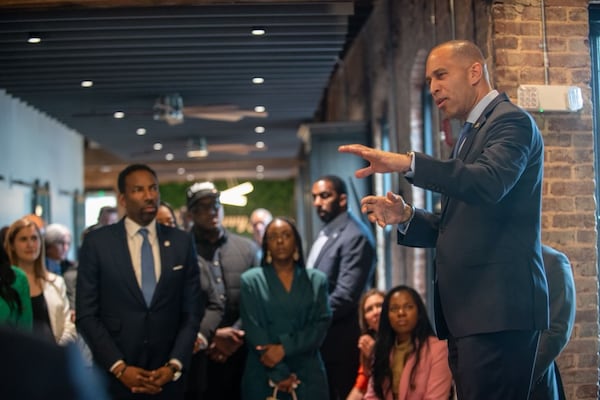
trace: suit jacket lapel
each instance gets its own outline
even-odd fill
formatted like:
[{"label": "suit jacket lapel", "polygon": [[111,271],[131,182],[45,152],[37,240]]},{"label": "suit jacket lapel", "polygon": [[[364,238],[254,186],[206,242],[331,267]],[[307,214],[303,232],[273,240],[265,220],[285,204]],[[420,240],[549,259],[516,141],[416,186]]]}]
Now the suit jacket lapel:
[{"label": "suit jacket lapel", "polygon": [[159,291],[167,284],[163,283],[168,281],[172,272],[173,262],[172,256],[173,254],[171,250],[172,246],[173,245],[169,239],[169,235],[165,231],[161,225],[157,223],[156,229],[161,263],[161,273],[160,278],[155,289],[155,293],[154,297],[156,297],[158,292],[159,296],[160,295]]},{"label": "suit jacket lapel", "polygon": [[319,269],[319,265],[322,258],[336,242],[345,226],[349,223],[348,218],[348,214],[346,214],[345,221],[341,224],[339,228],[331,232],[330,233],[327,240],[323,246],[318,256],[315,261],[315,268]]},{"label": "suit jacket lapel", "polygon": [[465,141],[460,152],[457,155],[458,158],[465,160],[470,151],[471,148],[477,139],[479,139],[478,134],[481,129],[487,121],[489,115],[495,108],[500,102],[508,101],[506,94],[502,93],[492,100],[484,110],[477,120],[473,125],[470,132]]},{"label": "suit jacket lapel", "polygon": [[471,128],[469,133],[466,138],[462,147],[456,156],[458,158],[464,161],[469,153],[471,148],[477,137],[478,132],[485,122],[487,117],[484,113],[479,119],[475,122]]},{"label": "suit jacket lapel", "polygon": [[[462,147],[455,157],[465,161],[476,139],[478,139],[478,133],[485,124],[489,115],[500,102],[508,101],[508,97],[505,93],[501,93],[494,99],[490,103],[484,110],[481,115],[473,125],[470,132],[465,141]],[[442,202],[442,215],[445,215],[446,209],[450,200],[447,195],[443,195],[441,200]]]},{"label": "suit jacket lapel", "polygon": [[145,304],[143,294],[136,278],[132,261],[131,255],[129,250],[127,234],[123,218],[115,227],[115,237],[116,241],[115,248],[120,250],[116,252],[117,261],[115,264],[123,278],[123,281],[131,292],[141,303]]}]

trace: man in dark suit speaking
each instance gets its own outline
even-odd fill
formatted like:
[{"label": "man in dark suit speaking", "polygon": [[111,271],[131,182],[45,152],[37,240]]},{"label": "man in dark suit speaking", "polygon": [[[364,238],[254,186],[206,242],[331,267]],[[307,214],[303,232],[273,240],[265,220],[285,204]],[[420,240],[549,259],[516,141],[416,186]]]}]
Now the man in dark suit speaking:
[{"label": "man in dark suit speaking", "polygon": [[364,177],[376,172],[401,172],[413,185],[442,194],[441,215],[407,205],[401,196],[390,193],[385,196],[368,196],[361,201],[362,211],[381,226],[398,223],[398,242],[404,246],[435,247],[435,319],[438,336],[448,337],[449,359],[459,398],[463,400],[488,400],[527,399],[540,331],[548,327],[548,291],[541,256],[541,202],[544,150],[542,136],[532,117],[491,86],[484,56],[474,43],[466,41],[451,41],[435,47],[427,58],[425,79],[437,107],[448,117],[465,123],[450,160],[439,160],[418,152],[396,154],[357,145],[341,146],[340,151],[356,154],[371,162],[369,166],[356,172],[356,177]]},{"label": "man in dark suit speaking", "polygon": [[155,219],[160,199],[156,173],[146,165],[134,164],[124,169],[118,176],[119,202],[127,214],[120,222],[89,232],[84,239],[80,253],[76,303],[78,329],[91,349],[95,363],[103,370],[107,372],[111,397],[115,399],[138,399],[149,395],[153,398],[172,399],[183,398],[183,379],[178,379],[189,364],[203,306],[200,304],[199,273],[193,241],[185,232],[156,223]]}]

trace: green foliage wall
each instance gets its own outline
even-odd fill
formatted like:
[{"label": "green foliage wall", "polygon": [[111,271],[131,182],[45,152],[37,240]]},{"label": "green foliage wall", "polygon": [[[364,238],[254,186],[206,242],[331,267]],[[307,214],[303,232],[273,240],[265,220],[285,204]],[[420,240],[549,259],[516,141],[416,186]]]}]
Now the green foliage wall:
[{"label": "green foliage wall", "polygon": [[[250,229],[247,219],[255,208],[266,208],[275,216],[284,216],[292,218],[296,218],[296,213],[294,197],[294,179],[286,180],[250,180],[254,187],[253,191],[247,195],[248,201],[246,207],[239,207],[224,205],[224,209],[225,217],[224,224],[228,229],[232,229],[242,234],[249,236]],[[172,205],[174,209],[180,209],[186,205],[186,198],[185,194],[187,189],[192,183],[170,183],[160,184],[161,199]],[[223,181],[215,181],[214,184],[220,190],[224,190],[228,188],[227,182]]]}]

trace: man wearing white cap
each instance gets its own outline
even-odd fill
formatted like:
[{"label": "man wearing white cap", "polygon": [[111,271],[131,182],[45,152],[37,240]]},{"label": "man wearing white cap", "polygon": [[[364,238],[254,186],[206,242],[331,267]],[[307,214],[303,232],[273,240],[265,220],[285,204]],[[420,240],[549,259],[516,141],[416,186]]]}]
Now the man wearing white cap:
[{"label": "man wearing white cap", "polygon": [[[228,231],[222,226],[223,210],[219,199],[220,193],[212,182],[202,182],[193,184],[186,192],[188,211],[193,222],[191,233],[194,237],[200,262],[208,264],[214,287],[225,306],[225,312],[211,341],[205,344],[207,360],[196,357],[194,362],[206,362],[205,376],[190,377],[200,386],[194,391],[199,392],[198,398],[188,392],[189,398],[215,399],[219,398],[231,400],[241,399],[240,386],[245,360],[244,337],[239,314],[240,284],[240,276],[246,270],[258,264],[258,248],[253,241]],[[201,324],[208,322],[206,315]]]}]

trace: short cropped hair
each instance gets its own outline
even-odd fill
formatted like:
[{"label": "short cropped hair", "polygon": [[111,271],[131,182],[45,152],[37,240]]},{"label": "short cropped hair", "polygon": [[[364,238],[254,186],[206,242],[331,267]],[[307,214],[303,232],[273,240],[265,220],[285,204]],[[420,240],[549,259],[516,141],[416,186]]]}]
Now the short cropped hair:
[{"label": "short cropped hair", "polygon": [[316,180],[318,181],[322,180],[330,182],[335,190],[338,194],[347,194],[347,188],[346,184],[344,180],[338,176],[334,175],[325,175]]},{"label": "short cropped hair", "polygon": [[127,176],[134,172],[142,170],[146,171],[150,173],[157,179],[157,175],[155,171],[147,165],[143,164],[133,164],[128,166],[118,174],[118,189],[120,193],[125,193],[125,181]]}]

